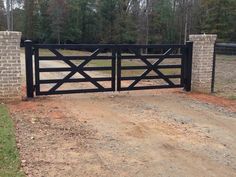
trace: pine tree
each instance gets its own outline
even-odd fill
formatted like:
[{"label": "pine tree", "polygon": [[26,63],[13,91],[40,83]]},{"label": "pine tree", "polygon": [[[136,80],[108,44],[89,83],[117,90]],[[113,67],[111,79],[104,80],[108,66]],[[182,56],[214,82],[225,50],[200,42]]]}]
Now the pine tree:
[{"label": "pine tree", "polygon": [[27,0],[24,1],[25,18],[25,37],[28,39],[33,39],[33,27],[32,29],[33,25],[33,9],[34,11],[33,1]]},{"label": "pine tree", "polygon": [[64,34],[66,39],[68,42],[79,43],[81,39],[81,34],[80,17],[80,8],[79,6],[80,0],[69,0],[68,3],[68,15],[66,20],[66,24],[67,28],[64,30]]},{"label": "pine tree", "polygon": [[236,1],[234,0],[207,0],[202,3],[204,9],[206,13],[205,12],[203,20],[204,19],[202,27],[202,32],[218,34],[218,38],[223,41],[225,41],[236,40],[235,38],[232,38],[235,31],[236,8]]},{"label": "pine tree", "polygon": [[52,38],[56,40],[58,44],[65,40],[62,35],[63,31],[65,27],[65,20],[67,17],[67,5],[66,0],[51,0],[49,4],[48,12],[51,20],[51,28],[53,29],[52,32]]},{"label": "pine tree", "polygon": [[117,0],[100,0],[99,3],[98,7],[98,11],[100,19],[99,21],[100,27],[100,38],[102,43],[115,43],[115,22],[117,18]]}]

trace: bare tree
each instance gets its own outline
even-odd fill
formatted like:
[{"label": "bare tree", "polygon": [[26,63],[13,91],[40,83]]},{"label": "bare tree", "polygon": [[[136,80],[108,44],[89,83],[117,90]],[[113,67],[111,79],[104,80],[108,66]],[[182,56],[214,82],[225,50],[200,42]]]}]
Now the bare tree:
[{"label": "bare tree", "polygon": [[7,30],[9,31],[13,31],[13,26],[14,22],[13,15],[14,17],[13,13],[13,9],[14,1],[12,0],[6,0],[7,12]]},{"label": "bare tree", "polygon": [[6,26],[6,22],[5,15],[6,11],[3,0],[0,0],[0,19],[2,19],[0,22],[0,31],[3,30],[7,29],[5,28]]},{"label": "bare tree", "polygon": [[10,21],[10,0],[8,0],[6,1],[6,5],[7,9],[6,7],[7,11],[7,29],[9,32],[11,27],[9,26],[11,26],[10,23],[11,19]]}]

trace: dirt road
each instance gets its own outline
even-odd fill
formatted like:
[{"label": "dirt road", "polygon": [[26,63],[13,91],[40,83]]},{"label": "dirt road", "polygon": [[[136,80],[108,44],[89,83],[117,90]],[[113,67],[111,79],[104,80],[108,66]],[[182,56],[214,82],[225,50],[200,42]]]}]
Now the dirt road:
[{"label": "dirt road", "polygon": [[223,104],[216,105],[215,98],[203,99],[196,94],[187,94],[179,90],[156,90],[152,91],[141,91],[117,93],[85,94],[79,94],[62,96],[37,98],[31,101],[9,104],[12,116],[16,123],[16,130],[18,145],[21,154],[23,170],[30,176],[35,177],[116,177],[220,177],[236,177],[236,104],[232,101],[222,100]]}]

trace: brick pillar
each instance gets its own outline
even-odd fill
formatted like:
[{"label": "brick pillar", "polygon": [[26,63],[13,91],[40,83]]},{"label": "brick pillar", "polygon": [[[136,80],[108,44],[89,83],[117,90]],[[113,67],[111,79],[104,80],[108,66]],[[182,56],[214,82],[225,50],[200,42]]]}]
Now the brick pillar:
[{"label": "brick pillar", "polygon": [[212,74],[213,68],[214,49],[214,45],[217,37],[217,35],[208,35],[202,34],[204,35],[190,35],[189,39],[193,42],[193,58],[192,79],[192,90],[195,91],[206,93],[211,93]]},{"label": "brick pillar", "polygon": [[19,100],[21,97],[21,71],[20,52],[20,44],[21,34],[20,32],[16,32],[0,31],[0,101],[10,101]]}]

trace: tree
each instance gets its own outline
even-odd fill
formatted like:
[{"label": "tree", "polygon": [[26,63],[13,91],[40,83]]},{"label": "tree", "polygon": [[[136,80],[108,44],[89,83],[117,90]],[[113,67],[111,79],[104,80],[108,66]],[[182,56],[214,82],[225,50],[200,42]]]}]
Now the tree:
[{"label": "tree", "polygon": [[[217,33],[221,41],[236,41],[236,23],[234,22],[236,18],[236,0],[13,0],[8,0],[18,4],[12,11],[14,19],[14,29],[22,31],[24,37],[42,43],[134,43],[143,44],[154,43],[184,43],[187,39],[188,35],[192,33]],[[6,29],[6,12],[3,4],[3,0],[0,0],[0,14],[2,21],[0,21],[0,29]]]},{"label": "tree", "polygon": [[24,2],[25,18],[24,16],[25,21],[24,19],[25,24],[24,27],[25,25],[24,34],[25,34],[25,38],[33,40],[34,38],[35,40],[34,33],[34,22],[35,24],[34,17],[34,12],[35,6],[34,1],[30,0],[25,0]]},{"label": "tree", "polygon": [[114,39],[116,42],[117,43],[135,43],[136,41],[136,31],[134,19],[132,15],[132,13],[130,13],[131,1],[129,0],[121,0],[117,1],[117,12],[115,22]]},{"label": "tree", "polygon": [[13,23],[14,31],[24,31],[24,23],[22,23],[24,20],[24,10],[20,8],[17,8],[13,9],[13,17],[14,21]]},{"label": "tree", "polygon": [[98,20],[96,8],[95,0],[80,0],[79,3],[79,25],[81,28],[81,42],[84,43],[91,43],[97,39],[96,34],[97,36],[97,29],[96,31],[98,24]]},{"label": "tree", "polygon": [[0,25],[0,31],[3,30],[7,29],[6,28],[5,13],[5,9],[4,5],[3,0],[0,0],[0,20],[1,18]]},{"label": "tree", "polygon": [[68,14],[66,22],[67,29],[66,27],[64,34],[65,32],[65,38],[66,38],[68,42],[77,43],[79,43],[81,38],[81,34],[80,19],[80,8],[79,6],[80,0],[69,0],[68,3]]},{"label": "tree", "polygon": [[202,1],[202,5],[205,12],[203,20],[202,31],[202,32],[218,34],[218,37],[223,41],[236,41],[235,30],[236,24],[235,26],[236,12],[236,1],[234,0],[208,0],[206,1]]},{"label": "tree", "polygon": [[52,31],[52,38],[57,40],[57,43],[60,44],[62,40],[64,40],[62,36],[61,36],[63,32],[65,25],[65,21],[67,13],[67,4],[65,0],[51,0],[49,4],[48,12],[51,19],[51,28],[55,30]]},{"label": "tree", "polygon": [[102,43],[114,43],[116,42],[115,39],[115,23],[117,16],[117,0],[100,0],[98,6],[99,19],[100,29],[100,38]]},{"label": "tree", "polygon": [[152,12],[150,16],[150,42],[153,43],[164,43],[175,42],[176,40],[176,36],[174,20],[174,13],[173,9],[171,5],[172,1],[170,0],[158,0],[160,1],[156,1],[154,5],[153,3],[153,8]]},{"label": "tree", "polygon": [[38,18],[38,31],[37,35],[38,41],[42,43],[46,42],[51,42],[53,40],[52,33],[51,22],[51,18],[48,11],[49,3],[49,1],[47,0],[42,0],[40,1],[39,2],[38,11],[40,12]]}]

